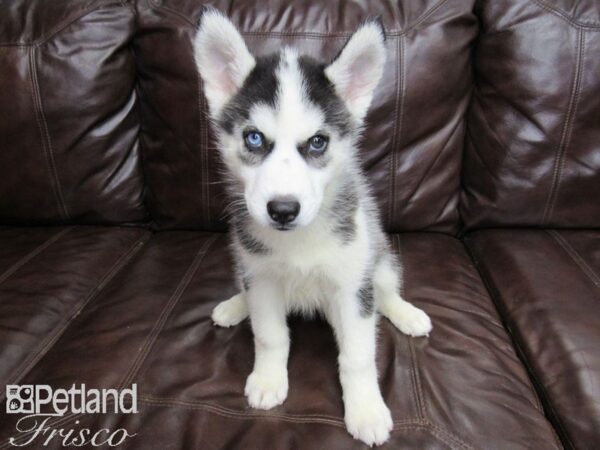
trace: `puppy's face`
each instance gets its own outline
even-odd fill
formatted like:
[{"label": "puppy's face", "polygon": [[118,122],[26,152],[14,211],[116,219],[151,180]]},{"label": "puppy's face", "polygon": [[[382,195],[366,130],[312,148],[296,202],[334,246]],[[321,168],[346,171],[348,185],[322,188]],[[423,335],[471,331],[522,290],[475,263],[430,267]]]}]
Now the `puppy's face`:
[{"label": "puppy's face", "polygon": [[259,224],[279,230],[290,230],[310,224],[318,214],[328,185],[352,155],[355,140],[371,100],[373,91],[382,74],[385,55],[383,28],[376,22],[368,22],[356,31],[337,58],[329,65],[322,64],[309,57],[298,55],[296,51],[286,48],[277,54],[255,58],[249,53],[241,36],[228,19],[215,10],[207,10],[203,15],[194,43],[196,63],[203,81],[212,119],[218,126],[220,146],[227,169],[242,188],[245,207],[253,219]]}]

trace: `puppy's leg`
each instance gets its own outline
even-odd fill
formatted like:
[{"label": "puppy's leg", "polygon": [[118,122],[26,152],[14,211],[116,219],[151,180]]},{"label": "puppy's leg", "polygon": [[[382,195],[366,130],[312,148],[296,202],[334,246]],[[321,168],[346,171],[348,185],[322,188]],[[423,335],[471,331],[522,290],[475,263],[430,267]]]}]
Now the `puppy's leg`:
[{"label": "puppy's leg", "polygon": [[287,363],[290,343],[286,317],[286,308],[279,287],[272,281],[256,278],[247,292],[247,297],[252,329],[254,334],[255,354],[254,369],[246,381],[245,392],[251,407],[262,409],[269,409],[282,403],[287,396],[288,388],[288,382]]},{"label": "puppy's leg", "polygon": [[391,255],[386,255],[376,266],[373,278],[375,302],[380,312],[386,317],[403,333],[412,336],[423,336],[428,335],[432,328],[431,320],[425,312],[406,301],[399,295],[400,290],[399,281],[399,271],[396,266]]},{"label": "puppy's leg", "polygon": [[238,324],[249,316],[249,312],[247,304],[245,290],[235,295],[229,299],[221,302],[213,309],[211,317],[215,324],[222,327],[230,327]]},{"label": "puppy's leg", "polygon": [[336,302],[329,310],[327,315],[334,329],[339,348],[339,367],[345,412],[345,423],[349,432],[353,437],[362,441],[369,445],[379,445],[386,441],[393,426],[391,415],[383,399],[379,388],[375,363],[376,335],[376,315],[373,311],[368,316],[361,312],[360,300],[357,293],[347,293],[341,293]]}]

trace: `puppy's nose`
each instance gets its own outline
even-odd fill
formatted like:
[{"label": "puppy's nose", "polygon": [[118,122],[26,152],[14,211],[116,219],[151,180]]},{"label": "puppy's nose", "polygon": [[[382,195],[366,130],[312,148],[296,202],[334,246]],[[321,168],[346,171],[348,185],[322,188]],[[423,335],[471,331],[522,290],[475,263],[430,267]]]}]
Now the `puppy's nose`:
[{"label": "puppy's nose", "polygon": [[292,197],[280,197],[272,200],[267,203],[267,210],[271,219],[283,225],[290,223],[298,216],[300,209],[300,203]]}]

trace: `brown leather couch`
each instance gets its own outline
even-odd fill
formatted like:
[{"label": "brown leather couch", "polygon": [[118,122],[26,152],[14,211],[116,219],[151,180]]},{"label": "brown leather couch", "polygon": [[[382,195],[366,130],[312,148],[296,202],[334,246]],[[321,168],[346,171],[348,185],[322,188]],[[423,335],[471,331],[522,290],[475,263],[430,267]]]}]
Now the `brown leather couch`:
[{"label": "brown leather couch", "polygon": [[[379,200],[389,238],[404,260],[404,296],[429,313],[435,326],[429,338],[411,339],[381,321],[378,361],[382,390],[396,424],[386,448],[435,449],[600,449],[600,5],[597,0],[425,0],[316,2],[307,0],[239,1],[216,0],[210,3],[227,13],[242,31],[252,51],[262,54],[290,44],[325,59],[334,56],[351,32],[368,16],[381,15],[387,32],[388,63],[372,107],[362,145],[365,167]],[[200,0],[13,0],[0,2],[0,393],[0,450],[32,438],[15,430],[19,415],[6,413],[5,384],[125,388],[137,382],[139,414],[67,414],[47,422],[52,429],[125,429],[132,434],[123,447],[141,449],[364,449],[345,432],[333,336],[324,322],[291,319],[290,394],[285,404],[267,412],[248,408],[242,389],[253,362],[252,334],[247,323],[225,330],[212,326],[210,309],[236,292],[223,217],[224,198],[217,154],[199,78],[192,60],[191,39],[203,7]],[[59,438],[43,448],[62,448]],[[42,448],[39,438],[27,448]]]}]

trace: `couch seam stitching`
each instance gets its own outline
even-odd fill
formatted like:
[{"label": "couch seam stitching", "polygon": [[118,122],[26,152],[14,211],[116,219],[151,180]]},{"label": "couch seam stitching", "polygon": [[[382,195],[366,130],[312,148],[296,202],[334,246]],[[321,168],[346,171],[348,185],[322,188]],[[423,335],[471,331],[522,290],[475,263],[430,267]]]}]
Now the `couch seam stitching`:
[{"label": "couch seam stitching", "polygon": [[120,390],[131,383],[144,363],[151,349],[161,332],[169,317],[192,280],[210,247],[217,239],[218,235],[214,235],[205,241],[200,247],[186,271],[173,292],[170,298],[160,313],[153,327],[123,380],[120,384]]},{"label": "couch seam stitching", "polygon": [[566,239],[562,236],[555,230],[546,230],[547,233],[551,235],[558,244],[567,252],[570,257],[576,264],[580,269],[593,283],[596,287],[600,288],[600,276],[598,276],[576,249],[571,246]]},{"label": "couch seam stitching", "polygon": [[328,421],[343,425],[344,423],[343,418],[334,416],[315,414],[274,414],[267,411],[253,410],[247,411],[234,409],[209,402],[189,400],[183,400],[175,398],[165,397],[160,397],[145,395],[140,395],[140,401],[165,405],[173,405],[198,409],[209,408],[222,411],[228,414],[253,418],[271,418],[275,419],[284,418],[291,420],[305,421],[316,420]]},{"label": "couch seam stitching", "polygon": [[[417,382],[415,373],[416,371],[415,367],[416,363],[413,351],[412,350],[412,340],[406,338],[409,355],[409,368],[411,388],[410,393],[418,420],[426,420],[423,413],[418,392],[417,391]],[[402,241],[399,234],[394,234],[395,239],[392,239],[392,245],[395,240],[397,243],[397,248],[398,260],[401,260],[402,248]],[[404,283],[401,284],[402,290],[401,288],[402,295],[404,290],[403,287]]]},{"label": "couch seam stitching", "polygon": [[472,450],[475,448],[454,433],[441,426],[434,423],[429,420],[427,422],[427,426],[433,434],[435,432],[439,433],[438,438],[447,444],[451,447],[455,445],[465,450]]},{"label": "couch seam stitching", "polygon": [[51,137],[49,131],[47,121],[43,104],[37,72],[37,63],[36,61],[33,67],[35,78],[35,87],[38,100],[39,110],[43,125],[43,129],[47,140],[47,148],[49,152],[51,167],[56,181],[56,185],[61,207],[63,211],[64,217],[66,220],[70,219],[70,215],[64,197],[62,185],[60,178]]},{"label": "couch seam stitching", "polygon": [[578,21],[570,17],[563,11],[552,7],[544,2],[540,0],[532,0],[537,6],[558,17],[566,22],[570,25],[575,28],[582,29],[588,29],[592,31],[600,31],[600,23],[593,22],[587,23]]},{"label": "couch seam stitching", "polygon": [[387,220],[389,229],[392,229],[393,218],[395,209],[395,188],[396,154],[396,150],[402,129],[402,117],[404,106],[405,87],[404,72],[404,38],[400,37],[396,43],[397,64],[396,65],[396,78],[395,101],[393,117],[394,119],[394,125],[392,135],[390,154],[390,159],[388,165],[388,215]]},{"label": "couch seam stitching", "polygon": [[575,115],[577,111],[580,96],[584,46],[584,32],[578,29],[577,58],[573,83],[564,126],[561,135],[561,137],[555,158],[552,182],[546,203],[541,225],[546,225],[549,221],[554,211],[556,201],[561,182],[562,173],[568,148],[570,144]]},{"label": "couch seam stitching", "polygon": [[[339,417],[315,415],[306,415],[302,414],[296,415],[284,414],[274,414],[258,410],[249,412],[248,411],[238,410],[206,402],[197,401],[193,402],[167,398],[155,397],[141,396],[139,401],[147,405],[168,407],[172,406],[191,410],[208,411],[234,418],[249,419],[281,420],[294,423],[323,423],[344,428],[345,424],[343,418]],[[426,426],[429,424],[421,420],[408,419],[404,420],[394,421],[394,428],[415,425]]]},{"label": "couch seam stitching", "polygon": [[447,440],[447,444],[451,446],[454,444],[458,445],[461,448],[467,450],[473,450],[474,447],[456,434],[448,430],[440,425],[434,423],[430,420],[427,420],[427,424],[433,430],[439,433],[444,436]]},{"label": "couch seam stitching", "polygon": [[428,433],[434,438],[446,445],[446,446],[452,450],[459,448],[464,449],[459,443],[458,447],[441,433],[437,430],[433,429],[430,424],[426,424],[421,428]]},{"label": "couch seam stitching", "polygon": [[[332,32],[327,32],[323,33],[306,31],[289,32],[269,31],[246,31],[238,30],[241,35],[246,38],[271,38],[278,39],[292,37],[325,41],[329,39],[348,39],[354,33],[351,31],[346,31],[338,33]],[[152,7],[150,8],[165,12],[170,18],[183,25],[195,28],[195,24],[185,17],[181,16],[178,12],[163,6],[158,7]],[[392,31],[386,31],[386,38],[395,39],[402,37],[405,33],[400,33]]]},{"label": "couch seam stitching", "polygon": [[52,189],[61,219],[65,221],[69,219],[69,215],[67,211],[65,202],[62,194],[60,182],[54,159],[54,155],[41,101],[35,56],[36,47],[29,47],[29,72],[33,97],[34,111],[40,135],[43,150]]},{"label": "couch seam stitching", "polygon": [[[144,231],[138,239],[113,263],[94,288],[91,289],[85,299],[74,306],[69,312],[68,318],[60,324],[56,326],[43,342],[43,345],[35,353],[30,355],[24,362],[17,367],[7,379],[10,380],[9,384],[15,384],[34,367],[37,362],[47,354],[56,342],[64,333],[71,324],[81,313],[90,302],[95,299],[114,277],[131,259],[143,246],[148,239],[150,235]],[[0,393],[0,400],[4,399],[5,393]]]},{"label": "couch seam stitching", "polygon": [[[246,36],[255,35],[265,35],[283,37],[287,37],[296,36],[300,37],[327,38],[331,37],[346,38],[352,35],[355,30],[338,32],[309,32],[305,31],[291,32],[282,32],[265,30],[247,31],[239,30],[241,34]],[[415,21],[404,30],[386,30],[386,37],[401,37],[411,32],[424,22],[440,8],[448,0],[441,0],[437,3],[421,14]],[[152,9],[162,10],[174,16],[183,22],[193,27],[197,26],[189,18],[178,11],[162,4],[160,5],[151,0],[146,0],[146,4]]]},{"label": "couch seam stitching", "polygon": [[94,5],[85,9],[78,14],[68,18],[56,25],[56,27],[48,33],[48,34],[30,42],[0,42],[0,47],[36,47],[44,44],[67,28],[68,27],[89,14],[95,11],[111,5],[111,3],[104,3],[106,4]]},{"label": "couch seam stitching", "polygon": [[419,419],[423,420],[427,420],[427,418],[424,410],[422,393],[419,378],[417,371],[417,367],[416,356],[414,351],[413,342],[410,337],[405,337],[408,341],[410,360],[411,377],[412,385],[412,389],[415,396],[417,412]]},{"label": "couch seam stitching", "polygon": [[73,19],[69,18],[59,25],[47,35],[37,40],[33,45],[38,46],[42,45],[46,43],[70,26],[90,14],[105,7],[111,6],[111,3],[107,3],[93,6],[85,10],[80,14],[72,18]]},{"label": "couch seam stitching", "polygon": [[54,243],[70,231],[74,229],[74,227],[68,227],[56,233],[50,237],[16,262],[9,268],[5,272],[0,275],[0,284],[4,283],[11,276],[19,269],[28,262],[38,255],[44,250]]},{"label": "couch seam stitching", "polygon": [[35,44],[37,46],[42,45],[46,43],[70,26],[92,13],[105,8],[116,5],[116,2],[114,3],[107,2],[107,3],[102,4],[91,7],[83,11],[80,15],[76,16],[71,20],[68,20],[59,25],[51,32],[46,36],[37,40]]}]

